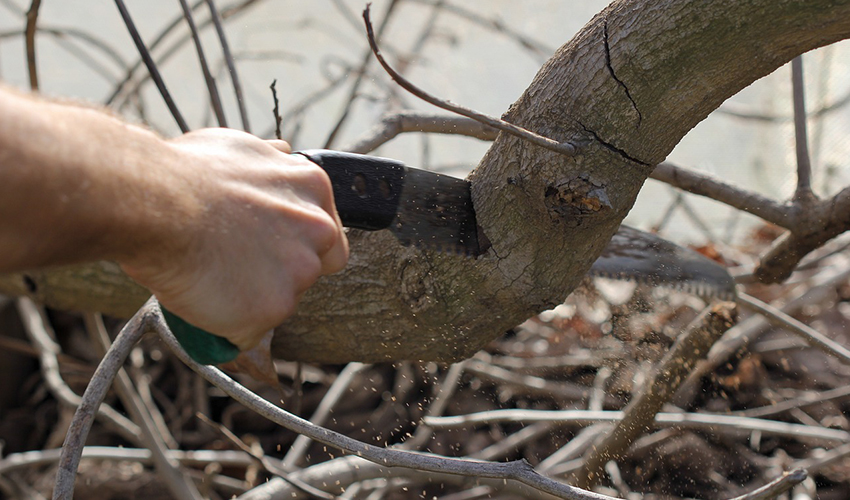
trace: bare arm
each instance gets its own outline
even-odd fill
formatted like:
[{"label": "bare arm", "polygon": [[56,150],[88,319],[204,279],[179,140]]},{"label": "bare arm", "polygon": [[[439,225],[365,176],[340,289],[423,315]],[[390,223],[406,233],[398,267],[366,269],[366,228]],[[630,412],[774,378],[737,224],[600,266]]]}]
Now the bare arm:
[{"label": "bare arm", "polygon": [[209,128],[167,141],[144,129],[127,124],[97,110],[48,102],[0,88],[0,272],[99,259],[116,260],[131,277],[148,288],[171,310],[197,326],[223,336],[243,349],[253,346],[263,332],[281,323],[294,309],[300,296],[320,275],[340,271],[348,258],[347,242],[334,207],[329,179],[317,165],[289,154],[289,146],[281,141],[265,141],[241,132]]}]

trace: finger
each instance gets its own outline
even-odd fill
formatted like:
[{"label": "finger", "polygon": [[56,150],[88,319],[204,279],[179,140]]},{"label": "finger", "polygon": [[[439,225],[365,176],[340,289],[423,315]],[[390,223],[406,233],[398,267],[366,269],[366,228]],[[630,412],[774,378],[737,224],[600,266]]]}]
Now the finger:
[{"label": "finger", "polygon": [[276,149],[284,153],[288,154],[293,153],[290,144],[286,141],[274,139],[275,140],[267,140],[266,143],[270,145]]},{"label": "finger", "polygon": [[321,275],[327,275],[341,271],[346,265],[349,258],[349,246],[347,237],[341,225],[338,225],[338,238],[336,244],[332,246],[329,250],[320,256],[322,266]]}]

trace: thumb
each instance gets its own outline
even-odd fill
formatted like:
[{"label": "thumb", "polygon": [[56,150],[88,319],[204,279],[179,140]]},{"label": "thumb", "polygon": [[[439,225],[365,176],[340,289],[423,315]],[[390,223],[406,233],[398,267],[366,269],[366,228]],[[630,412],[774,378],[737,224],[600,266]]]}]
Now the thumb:
[{"label": "thumb", "polygon": [[281,140],[276,139],[272,140],[267,140],[266,143],[278,150],[284,153],[289,154],[292,152],[292,148],[288,142]]}]

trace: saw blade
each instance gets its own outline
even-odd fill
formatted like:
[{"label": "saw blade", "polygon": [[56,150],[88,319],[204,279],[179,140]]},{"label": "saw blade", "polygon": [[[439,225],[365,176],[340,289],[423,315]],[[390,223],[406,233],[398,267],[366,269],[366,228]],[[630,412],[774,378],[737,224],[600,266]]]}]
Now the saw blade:
[{"label": "saw blade", "polygon": [[590,276],[632,281],[655,286],[675,288],[708,298],[715,298],[723,300],[733,300],[737,294],[734,280],[725,267],[695,251],[680,246],[652,234],[622,225],[590,270]]},{"label": "saw blade", "polygon": [[389,229],[403,245],[477,257],[490,248],[485,238],[480,238],[468,181],[408,166],[399,161],[386,158],[327,150],[308,150],[296,153],[304,156],[324,169],[331,179],[337,211],[344,226],[371,231]]}]

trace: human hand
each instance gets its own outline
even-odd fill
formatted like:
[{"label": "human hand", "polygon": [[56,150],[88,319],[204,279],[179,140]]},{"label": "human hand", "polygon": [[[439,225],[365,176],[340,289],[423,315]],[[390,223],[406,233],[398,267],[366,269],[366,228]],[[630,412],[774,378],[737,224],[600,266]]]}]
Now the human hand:
[{"label": "human hand", "polygon": [[172,192],[179,196],[180,216],[158,214],[159,223],[152,225],[159,234],[151,238],[156,248],[141,249],[120,264],[129,276],[152,291],[164,306],[193,325],[226,338],[242,350],[252,348],[268,330],[280,324],[293,313],[301,296],[320,276],[342,270],[348,259],[348,243],[335,209],[330,181],[321,168],[298,155],[290,155],[289,145],[282,141],[264,141],[248,134],[226,129],[203,129],[165,142],[174,154],[175,165],[165,172]]}]

